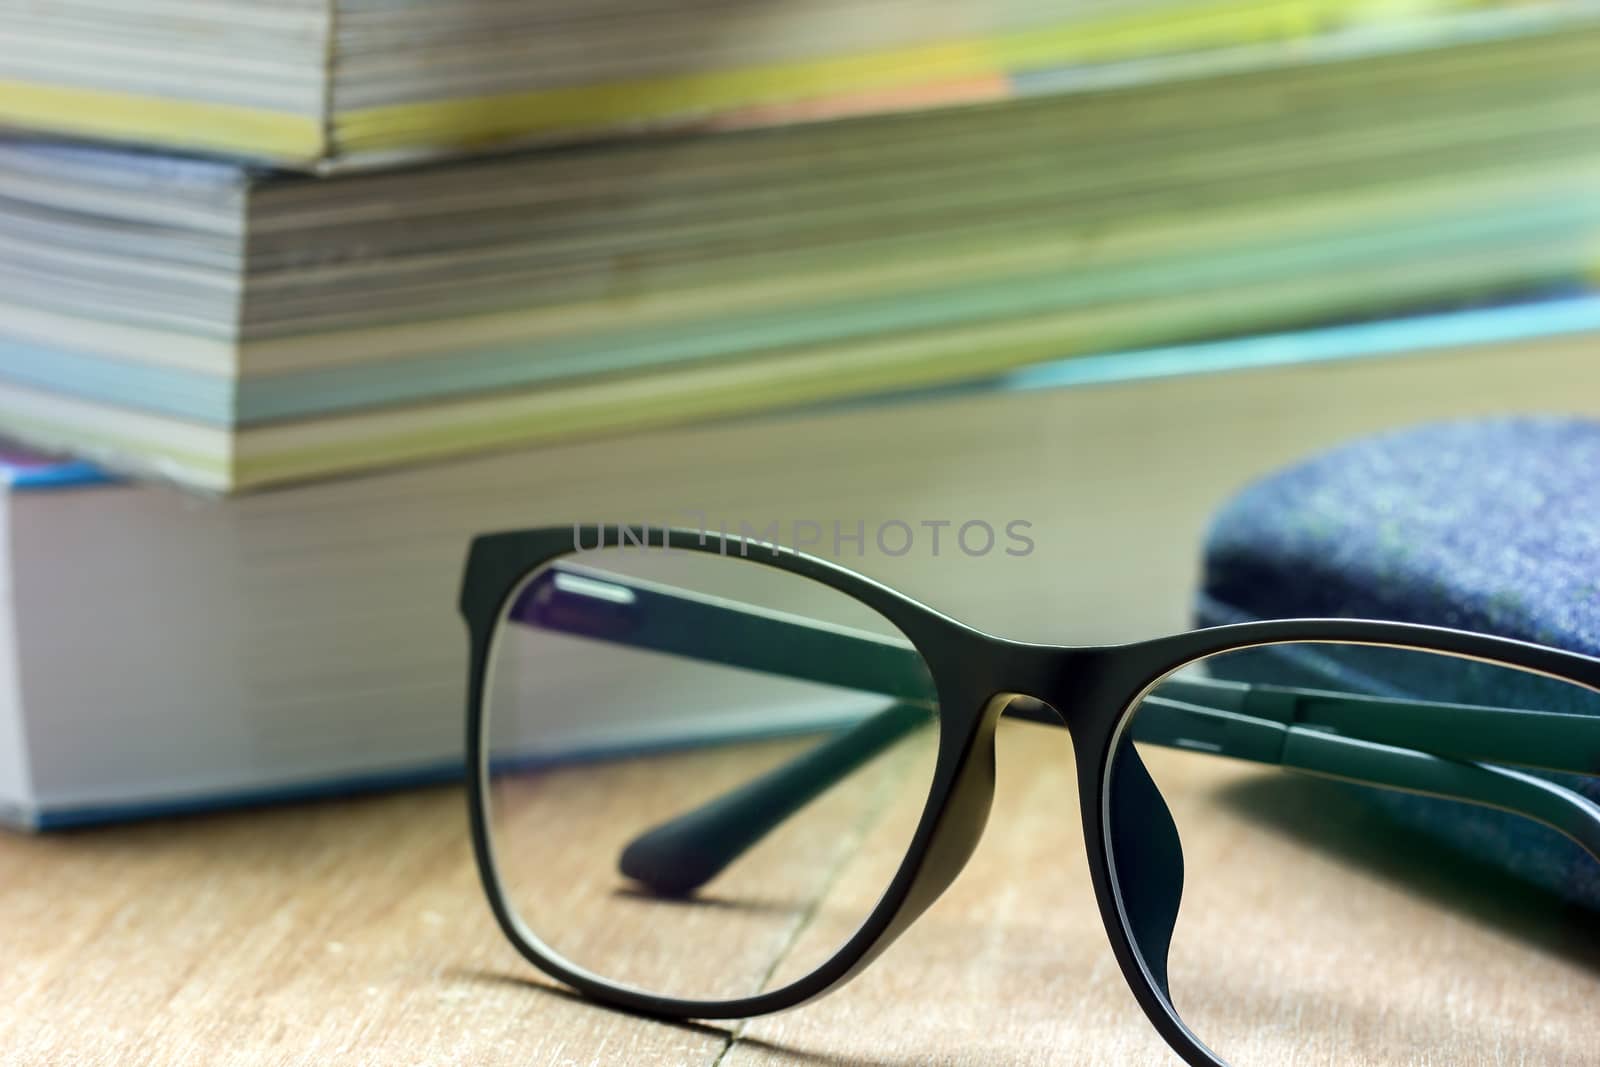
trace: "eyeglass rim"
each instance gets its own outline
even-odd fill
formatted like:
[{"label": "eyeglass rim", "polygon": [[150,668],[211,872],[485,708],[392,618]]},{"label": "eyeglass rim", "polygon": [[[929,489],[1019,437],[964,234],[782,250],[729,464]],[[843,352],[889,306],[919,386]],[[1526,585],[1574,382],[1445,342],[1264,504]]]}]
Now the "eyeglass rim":
[{"label": "eyeglass rim", "polygon": [[[1145,693],[1161,679],[1195,660],[1266,644],[1317,641],[1383,646],[1464,656],[1535,673],[1600,691],[1600,660],[1527,642],[1424,625],[1374,620],[1300,619],[1233,623],[1121,645],[1072,647],[1019,642],[985,634],[843,565],[798,551],[734,535],[680,528],[576,524],[496,532],[475,537],[468,553],[458,602],[471,638],[466,741],[469,818],[476,868],[497,923],[519,953],[540,971],[603,1003],[660,1018],[739,1019],[793,1008],[841,987],[882,953],[955,878],[981,833],[993,789],[993,737],[999,714],[1012,696],[1054,693],[1066,675],[1086,680],[1072,701],[1047,701],[1061,713],[1075,751],[1082,827],[1095,896],[1118,966],[1150,1023],[1190,1067],[1227,1067],[1186,1027],[1146,970],[1118,902],[1106,828],[1109,773],[1115,740]],[[933,780],[910,845],[884,893],[854,934],[813,971],[779,988],[745,997],[709,1000],[663,996],[611,980],[575,965],[542,943],[509,905],[495,867],[489,826],[485,683],[497,623],[523,581],[543,565],[599,540],[610,529],[657,548],[722,555],[811,579],[867,606],[901,631],[926,662],[936,685],[940,726]]]}]

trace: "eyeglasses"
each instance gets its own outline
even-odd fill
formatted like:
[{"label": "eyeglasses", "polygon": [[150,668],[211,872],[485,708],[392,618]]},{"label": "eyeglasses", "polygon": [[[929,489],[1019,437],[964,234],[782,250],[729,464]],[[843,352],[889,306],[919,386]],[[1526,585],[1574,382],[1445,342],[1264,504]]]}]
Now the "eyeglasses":
[{"label": "eyeglasses", "polygon": [[[1501,1062],[1526,1059],[1523,999],[1558,997],[1575,1045],[1592,1051],[1600,959],[1560,947],[1600,944],[1600,668],[1597,659],[1506,639],[1408,624],[1347,620],[1253,621],[1115,647],[1054,647],[983,635],[844,567],[779,547],[698,532],[623,528],[623,543],[603,546],[608,527],[561,527],[488,535],[473,541],[460,600],[472,636],[468,728],[471,823],[478,866],[496,918],[519,952],[544,972],[605,1003],[669,1018],[738,1018],[786,1009],[839,987],[885,950],[954,880],[979,842],[995,788],[995,737],[1003,721],[1034,724],[1040,745],[1070,736],[1089,871],[1110,944],[1136,1000],[1166,1043],[1189,1064],[1282,1064],[1315,1054],[1320,1062]],[[1476,921],[1408,881],[1413,859],[1426,883],[1448,865],[1518,919]],[[1314,794],[1280,788],[1306,776],[1354,784]]]}]

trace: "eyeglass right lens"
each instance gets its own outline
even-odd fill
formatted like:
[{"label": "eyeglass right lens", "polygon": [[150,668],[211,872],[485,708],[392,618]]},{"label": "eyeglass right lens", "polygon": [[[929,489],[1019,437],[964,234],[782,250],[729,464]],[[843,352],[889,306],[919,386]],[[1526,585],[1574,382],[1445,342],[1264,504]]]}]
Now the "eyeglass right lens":
[{"label": "eyeglass right lens", "polygon": [[856,932],[882,896],[907,852],[932,783],[939,722],[931,677],[909,640],[878,614],[836,589],[757,562],[710,553],[627,546],[577,552],[530,575],[510,599],[496,634],[484,701],[490,840],[499,892],[529,938],[566,963],[620,985],[682,1000],[727,1001],[781,988],[818,970]]}]

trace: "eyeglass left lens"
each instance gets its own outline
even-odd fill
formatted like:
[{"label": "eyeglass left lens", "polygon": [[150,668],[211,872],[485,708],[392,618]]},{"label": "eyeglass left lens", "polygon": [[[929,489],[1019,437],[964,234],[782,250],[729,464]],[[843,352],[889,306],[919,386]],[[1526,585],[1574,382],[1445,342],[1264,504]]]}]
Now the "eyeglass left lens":
[{"label": "eyeglass left lens", "polygon": [[509,600],[494,637],[484,699],[490,842],[500,894],[528,938],[568,965],[653,995],[707,1001],[735,999],[783,987],[819,969],[855,933],[885,891],[909,847],[931,785],[937,744],[936,700],[927,667],[903,634],[871,609],[830,587],[754,561],[707,553],[627,546],[576,552],[529,574]]},{"label": "eyeglass left lens", "polygon": [[1106,833],[1122,918],[1151,979],[1194,1035],[1235,1067],[1273,1067],[1288,1063],[1422,1064],[1595,1063],[1600,1055],[1600,804],[1600,692],[1522,670],[1432,651],[1299,641],[1223,653],[1190,665],[1158,683],[1127,719],[1108,770]]}]

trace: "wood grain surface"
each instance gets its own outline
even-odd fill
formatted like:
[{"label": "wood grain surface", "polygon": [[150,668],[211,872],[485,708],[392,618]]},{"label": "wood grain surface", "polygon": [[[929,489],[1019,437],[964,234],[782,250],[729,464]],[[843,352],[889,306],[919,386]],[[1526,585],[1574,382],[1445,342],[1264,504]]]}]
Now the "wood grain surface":
[{"label": "wood grain surface", "polygon": [[[448,788],[42,837],[0,836],[0,1064],[701,1064],[722,1067],[858,1064],[1176,1064],[1139,1012],[1108,949],[1084,868],[1069,741],[1064,731],[1012,723],[1001,729],[999,793],[986,838],[956,886],[889,952],[844,991],[788,1014],[734,1023],[673,1025],[629,1016],[586,1003],[540,976],[506,943],[492,922],[471,863],[462,794]],[[1173,995],[1189,1020],[1238,1064],[1593,1064],[1600,1048],[1600,935],[1593,915],[1576,915],[1480,866],[1390,829],[1345,789],[1206,757],[1156,752],[1146,756],[1182,830],[1186,861],[1185,901],[1172,954]],[[835,902],[869,901],[882,887],[844,877]],[[687,963],[715,971],[720,959],[713,944]]]}]

